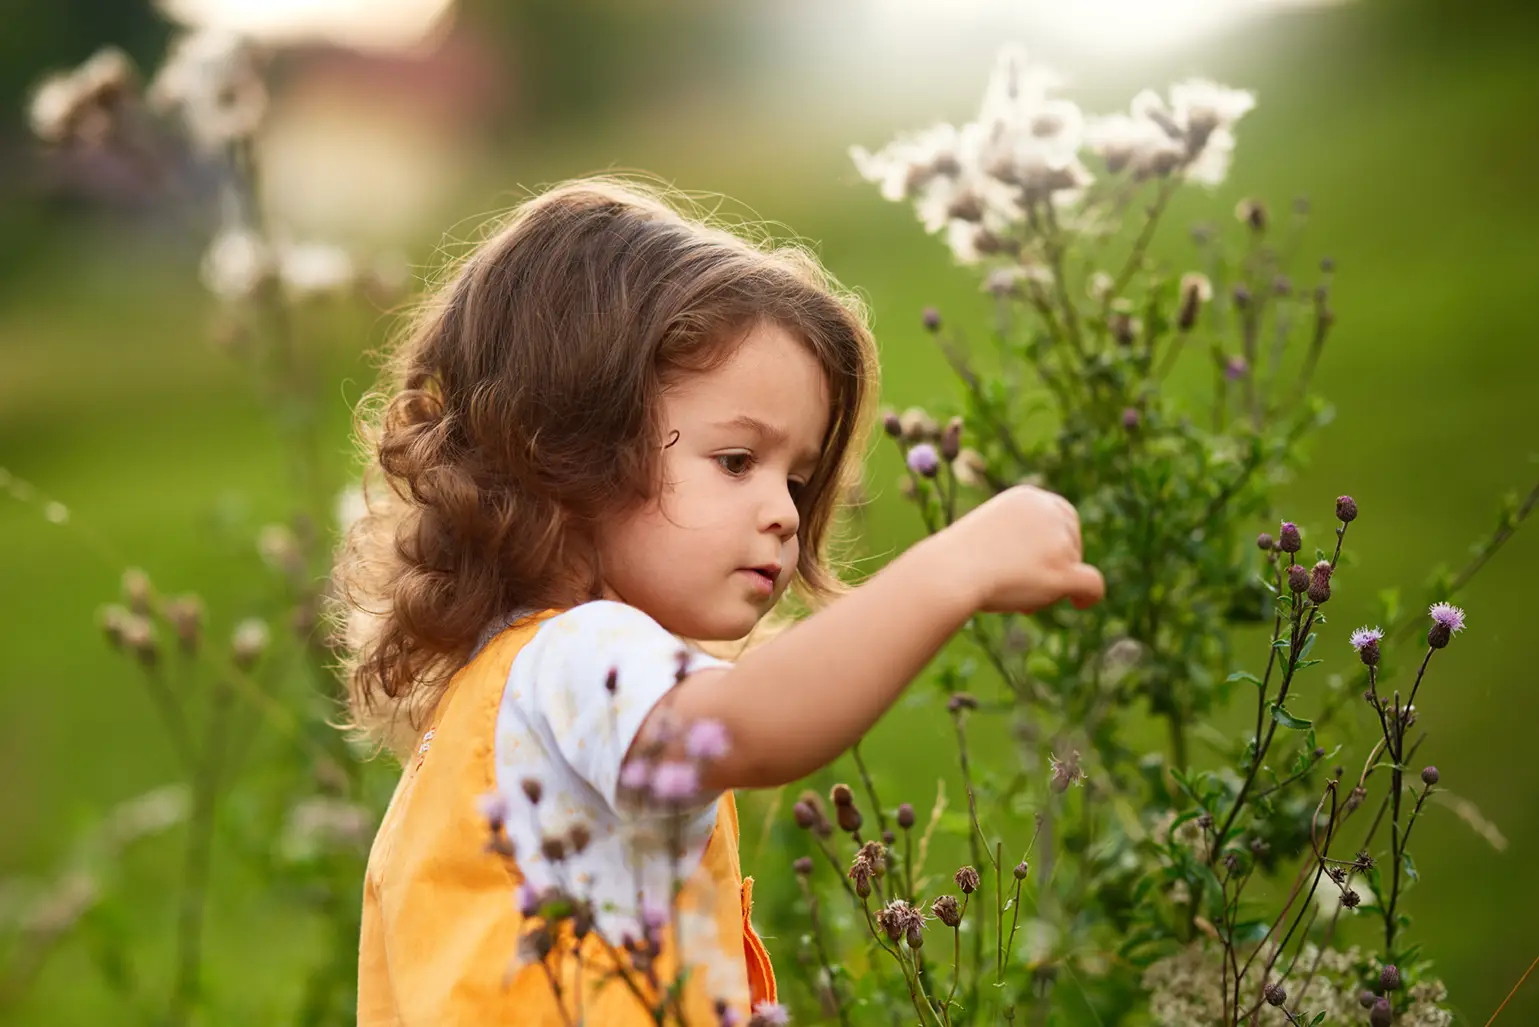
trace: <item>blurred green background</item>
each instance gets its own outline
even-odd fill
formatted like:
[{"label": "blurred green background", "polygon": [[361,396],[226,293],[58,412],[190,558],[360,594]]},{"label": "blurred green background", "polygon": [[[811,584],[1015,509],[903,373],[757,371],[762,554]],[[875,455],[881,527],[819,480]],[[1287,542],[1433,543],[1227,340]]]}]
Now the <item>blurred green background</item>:
[{"label": "blurred green background", "polygon": [[[1282,487],[1280,511],[1326,538],[1334,496],[1350,491],[1362,507],[1333,623],[1342,632],[1366,619],[1378,588],[1419,585],[1436,564],[1458,565],[1494,520],[1497,497],[1539,477],[1539,357],[1534,324],[1539,25],[1524,6],[1408,0],[1270,7],[1200,33],[1183,31],[1198,3],[1143,3],[1138,23],[1025,16],[1017,4],[882,1],[768,4],[481,2],[460,6],[449,34],[431,55],[405,59],[301,47],[279,61],[270,185],[282,218],[307,233],[402,246],[421,275],[475,234],[480,221],[542,184],[593,171],[640,168],[679,188],[730,196],[725,209],[810,241],[834,273],[869,299],[884,360],[884,399],[893,406],[950,401],[950,377],[918,324],[923,305],[982,330],[990,315],[976,282],[903,210],[857,179],[844,148],[881,145],[896,130],[970,117],[996,45],[1012,37],[1070,74],[1070,94],[1096,113],[1120,109],[1137,89],[1200,73],[1259,93],[1225,187],[1182,194],[1156,250],[1179,271],[1193,255],[1185,229],[1198,219],[1228,224],[1237,199],[1258,195],[1280,211],[1303,193],[1315,210],[1305,253],[1336,259],[1338,325],[1317,382],[1339,414],[1314,445],[1307,472]],[[114,597],[124,561],[144,567],[164,591],[201,591],[223,632],[261,592],[255,530],[288,512],[276,432],[240,363],[209,341],[215,313],[195,274],[211,221],[194,207],[148,196],[120,175],[86,176],[45,158],[27,137],[22,113],[29,83],[114,41],[153,69],[172,30],[146,2],[27,0],[8,6],[0,60],[0,464],[71,509],[70,526],[48,524],[36,507],[0,499],[0,724],[0,876],[46,873],[90,813],[175,778],[173,759],[141,687],[99,639],[94,612]],[[1539,579],[1539,525],[1529,525],[1462,597],[1471,628],[1446,652],[1420,706],[1433,734],[1423,751],[1451,790],[1475,802],[1511,842],[1498,853],[1440,806],[1418,832],[1414,931],[1439,962],[1465,1020],[1482,1024],[1539,949],[1539,774],[1531,602]],[[259,1023],[292,1004],[292,967],[319,944],[228,862],[217,865],[208,968],[214,992],[235,998],[228,1023]],[[323,313],[309,354],[324,382],[326,458],[340,483],[349,469],[349,406],[373,378],[366,351],[389,336],[389,311]],[[877,728],[867,752],[888,794],[927,808],[936,776],[954,772],[945,727],[909,703]],[[65,947],[48,968],[17,1024],[118,1023],[82,952]],[[874,460],[864,553],[879,560],[916,537],[917,519],[896,499],[896,460],[883,448]],[[147,864],[130,915],[169,948],[176,866]],[[748,873],[781,875],[793,853],[755,849],[762,798],[744,816]],[[1539,1023],[1539,986],[1532,983],[1503,1015],[1507,1024]],[[1207,380],[1196,365],[1180,369],[1178,388]]]}]

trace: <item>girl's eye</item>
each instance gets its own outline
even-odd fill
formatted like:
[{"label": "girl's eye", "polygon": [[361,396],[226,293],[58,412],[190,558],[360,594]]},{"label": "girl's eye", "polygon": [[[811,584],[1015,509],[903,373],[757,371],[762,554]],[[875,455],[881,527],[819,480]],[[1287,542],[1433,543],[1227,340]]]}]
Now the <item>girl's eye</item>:
[{"label": "girl's eye", "polygon": [[719,455],[715,459],[725,472],[734,477],[740,477],[748,472],[753,463],[752,455],[747,453],[728,453]]}]

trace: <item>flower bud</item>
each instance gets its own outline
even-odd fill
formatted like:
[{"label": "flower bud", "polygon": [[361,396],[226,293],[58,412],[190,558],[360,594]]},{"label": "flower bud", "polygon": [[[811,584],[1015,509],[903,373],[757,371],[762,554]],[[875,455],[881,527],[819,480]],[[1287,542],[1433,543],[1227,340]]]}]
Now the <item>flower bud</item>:
[{"label": "flower bud", "polygon": [[571,852],[575,855],[580,855],[588,846],[591,841],[591,834],[588,828],[581,824],[576,824],[569,829],[567,839]]},{"label": "flower bud", "polygon": [[1267,1003],[1275,1007],[1282,1007],[1286,1002],[1287,998],[1286,991],[1281,984],[1273,982],[1267,985],[1264,991],[1265,998]]},{"label": "flower bud", "polygon": [[1234,288],[1232,293],[1234,302],[1237,308],[1244,310],[1248,308],[1252,299],[1252,295],[1248,287],[1243,284],[1237,284]]},{"label": "flower bud", "polygon": [[916,819],[914,809],[912,805],[908,803],[902,803],[898,808],[896,817],[898,825],[902,829],[907,830],[913,827]]},{"label": "flower bud", "polygon": [[896,833],[889,829],[882,832],[882,841],[884,845],[891,846],[895,844],[896,840]]},{"label": "flower bud", "polygon": [[1446,647],[1451,640],[1451,629],[1445,624],[1438,622],[1430,628],[1427,637],[1427,644],[1434,649],[1440,649]]},{"label": "flower bud", "polygon": [[1024,859],[1014,867],[1013,872],[1014,877],[1018,882],[1023,880],[1029,875],[1029,863]]},{"label": "flower bud", "polygon": [[843,807],[853,804],[853,794],[851,789],[847,784],[839,783],[834,785],[830,791],[830,799],[836,807]]},{"label": "flower bud", "polygon": [[196,595],[190,594],[172,599],[165,604],[165,615],[177,636],[182,650],[189,654],[195,653],[200,640],[204,613],[202,602]]},{"label": "flower bud", "polygon": [[1292,592],[1297,593],[1305,592],[1309,585],[1309,573],[1301,564],[1294,564],[1289,566],[1287,573],[1289,587]]},{"label": "flower bud", "polygon": [[1344,523],[1349,523],[1358,517],[1358,509],[1354,499],[1350,495],[1339,496],[1336,502],[1336,513],[1337,519]]},{"label": "flower bud", "polygon": [[1421,774],[1421,778],[1425,785],[1430,786],[1436,785],[1439,782],[1440,776],[1438,769],[1434,766],[1429,765],[1422,770]]},{"label": "flower bud", "polygon": [[899,416],[904,441],[914,443],[938,440],[940,430],[934,419],[922,407],[910,407]]},{"label": "flower bud", "polygon": [[562,862],[566,856],[566,845],[563,839],[552,836],[542,839],[540,847],[541,855],[547,860],[554,863]]},{"label": "flower bud", "polygon": [[963,420],[959,417],[953,417],[948,423],[943,432],[940,445],[941,458],[948,462],[955,460],[960,452],[960,442],[963,426]]},{"label": "flower bud", "polygon": [[818,822],[818,818],[814,809],[804,802],[797,802],[793,807],[793,817],[797,826],[805,830],[811,830]]},{"label": "flower bud", "polygon": [[883,418],[883,427],[885,432],[888,436],[896,439],[901,437],[903,433],[903,426],[901,420],[895,412],[887,411]]},{"label": "flower bud", "polygon": [[1212,291],[1211,283],[1206,276],[1195,272],[1190,272],[1182,276],[1180,287],[1180,304],[1177,316],[1177,328],[1184,333],[1194,327],[1203,303],[1211,299]]},{"label": "flower bud", "polygon": [[122,594],[125,601],[134,612],[142,615],[149,614],[153,589],[150,580],[145,572],[138,568],[128,568],[123,573],[121,581]]},{"label": "flower bud", "polygon": [[1371,1009],[1377,1000],[1377,996],[1372,991],[1366,990],[1361,990],[1358,996],[1358,1000],[1361,1007],[1365,1009]]},{"label": "flower bud", "polygon": [[922,930],[920,924],[916,922],[909,925],[906,932],[906,941],[910,949],[920,949],[923,945],[923,939]]},{"label": "flower bud", "polygon": [[1244,199],[1239,202],[1235,209],[1236,218],[1257,232],[1264,231],[1268,223],[1267,209],[1262,201],[1254,199]]},{"label": "flower bud", "polygon": [[946,926],[954,929],[960,925],[961,915],[957,900],[952,895],[943,895],[934,900],[931,907],[933,914]]},{"label": "flower bud", "polygon": [[1138,324],[1130,314],[1119,310],[1111,315],[1108,323],[1113,337],[1121,346],[1130,346],[1136,338]]},{"label": "flower bud", "polygon": [[1388,999],[1384,997],[1378,997],[1369,1011],[1369,1021],[1370,1027],[1392,1027],[1393,1019],[1393,1009]]},{"label": "flower bud", "polygon": [[956,692],[949,697],[947,707],[948,711],[954,714],[964,710],[975,710],[978,706],[978,700],[968,692]]},{"label": "flower bud", "polygon": [[1288,553],[1298,553],[1302,547],[1301,533],[1295,523],[1284,521],[1281,525],[1277,546],[1280,551]]},{"label": "flower bud", "polygon": [[933,307],[926,307],[923,312],[922,317],[923,326],[930,332],[934,332],[938,331],[942,323],[941,316],[938,310]]},{"label": "flower bud", "polygon": [[800,876],[805,877],[809,876],[813,869],[813,862],[811,858],[807,856],[801,856],[793,862],[793,868],[795,873]]},{"label": "flower bud", "polygon": [[1271,551],[1275,546],[1275,542],[1271,533],[1262,532],[1257,536],[1256,547],[1264,552]]},{"label": "flower bud", "polygon": [[964,894],[972,894],[980,885],[980,876],[977,870],[970,865],[961,867],[954,876],[955,882]]},{"label": "flower bud", "polygon": [[851,833],[858,832],[863,822],[862,816],[854,804],[838,806],[836,813],[837,821],[841,830]]},{"label": "flower bud", "polygon": [[1141,416],[1139,412],[1136,408],[1130,406],[1124,409],[1121,416],[1121,422],[1124,428],[1130,431],[1136,429],[1139,425],[1141,421]]},{"label": "flower bud", "polygon": [[1401,975],[1396,965],[1388,964],[1382,968],[1380,976],[1380,985],[1385,992],[1397,990],[1401,987]]},{"label": "flower bud", "polygon": [[1332,572],[1332,565],[1327,561],[1322,560],[1317,563],[1312,570],[1308,593],[1309,599],[1317,605],[1327,602],[1331,595],[1330,583]]}]

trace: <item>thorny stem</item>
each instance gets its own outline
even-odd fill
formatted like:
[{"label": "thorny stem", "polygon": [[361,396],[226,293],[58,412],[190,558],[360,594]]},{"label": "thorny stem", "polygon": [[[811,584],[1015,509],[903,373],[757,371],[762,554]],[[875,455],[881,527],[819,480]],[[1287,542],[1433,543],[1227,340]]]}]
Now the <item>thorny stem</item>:
[{"label": "thorny stem", "polygon": [[824,941],[821,921],[816,895],[809,882],[805,877],[798,875],[798,880],[808,904],[814,947],[822,969],[828,979],[828,986],[840,1022],[843,1027],[849,1027],[848,1012],[840,997],[832,963],[828,956]]},{"label": "thorny stem", "polygon": [[168,1024],[179,1025],[187,1023],[199,998],[202,939],[215,816],[226,748],[225,740],[232,697],[229,682],[221,678],[215,681],[205,732],[200,772],[194,777],[194,809],[188,831],[182,898],[178,921],[178,948],[176,977],[167,1018]]},{"label": "thorny stem", "polygon": [[[1300,623],[1303,606],[1302,595],[1297,593],[1293,598],[1293,623],[1288,650],[1288,662],[1275,703],[1279,707],[1286,699],[1298,666],[1301,646],[1310,634],[1318,607],[1312,607],[1307,619]],[[1250,790],[1256,779],[1277,729],[1277,721],[1274,717],[1263,742],[1258,745],[1255,758],[1237,796],[1233,806],[1217,836],[1217,841],[1207,860],[1211,864],[1227,839],[1229,831],[1243,808]],[[1330,564],[1333,571],[1339,561],[1347,525],[1343,522],[1336,530],[1337,542]]]},{"label": "thorny stem", "polygon": [[875,789],[874,784],[860,752],[860,744],[858,740],[851,748],[851,754],[859,775],[870,798],[876,817],[880,833],[885,833],[887,829],[886,817]]}]

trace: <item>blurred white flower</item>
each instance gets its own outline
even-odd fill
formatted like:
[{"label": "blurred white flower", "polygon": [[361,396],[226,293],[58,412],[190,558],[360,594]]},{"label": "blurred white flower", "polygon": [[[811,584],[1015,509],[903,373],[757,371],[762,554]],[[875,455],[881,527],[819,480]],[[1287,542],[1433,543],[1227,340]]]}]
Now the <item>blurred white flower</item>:
[{"label": "blurred white flower", "polygon": [[345,536],[354,524],[368,514],[369,510],[363,487],[359,484],[344,489],[337,495],[335,513],[339,534]]},{"label": "blurred white flower", "polygon": [[317,242],[303,242],[280,246],[278,252],[278,274],[288,293],[296,299],[348,291],[357,280],[357,270],[353,260],[346,250],[332,244]]},{"label": "blurred white flower", "polygon": [[367,846],[374,828],[374,818],[370,811],[358,804],[326,796],[314,796],[300,801],[290,811],[279,845],[280,854],[286,859],[299,862],[330,853],[360,852]]},{"label": "blurred white flower", "polygon": [[185,25],[233,31],[268,45],[328,44],[367,50],[401,50],[416,47],[447,28],[454,0],[157,0],[157,5],[166,16]]},{"label": "blurred white flower", "polygon": [[1172,86],[1169,104],[1153,90],[1141,91],[1132,101],[1130,114],[1116,114],[1094,120],[1086,132],[1092,148],[1104,158],[1111,172],[1129,171],[1136,179],[1162,177],[1181,169],[1186,179],[1211,186],[1221,183],[1227,173],[1235,142],[1233,126],[1256,105],[1254,94],[1198,78]]},{"label": "blurred white flower", "polygon": [[162,832],[186,820],[191,808],[190,788],[180,783],[160,787],[124,802],[115,807],[103,823],[103,836],[110,846],[119,848],[145,837]]},{"label": "blurred white flower", "polygon": [[1053,197],[1060,202],[1072,202],[1078,191],[1089,185],[1092,178],[1077,156],[1083,142],[1084,116],[1075,103],[1052,96],[1059,85],[1058,76],[1044,69],[1033,67],[1019,47],[1006,47],[1000,54],[987,87],[977,123],[982,126],[985,139],[980,159],[987,173],[1000,180],[1020,187],[1029,203]]},{"label": "blurred white flower", "polygon": [[101,143],[110,137],[123,110],[135,101],[137,76],[127,54],[115,47],[107,47],[100,50],[73,71],[57,73],[46,77],[35,87],[28,110],[30,127],[41,140],[54,144],[80,142],[88,145]]},{"label": "blurred white flower", "polygon": [[235,301],[250,297],[272,278],[276,271],[276,261],[266,242],[254,231],[243,227],[222,229],[214,238],[204,255],[201,268],[201,277],[205,287],[221,299]]},{"label": "blurred white flower", "polygon": [[226,30],[208,29],[188,33],[176,39],[147,93],[151,106],[162,113],[178,112],[194,145],[213,152],[228,144],[254,136],[264,120],[268,106],[267,91],[261,75],[258,54],[243,36]]}]

